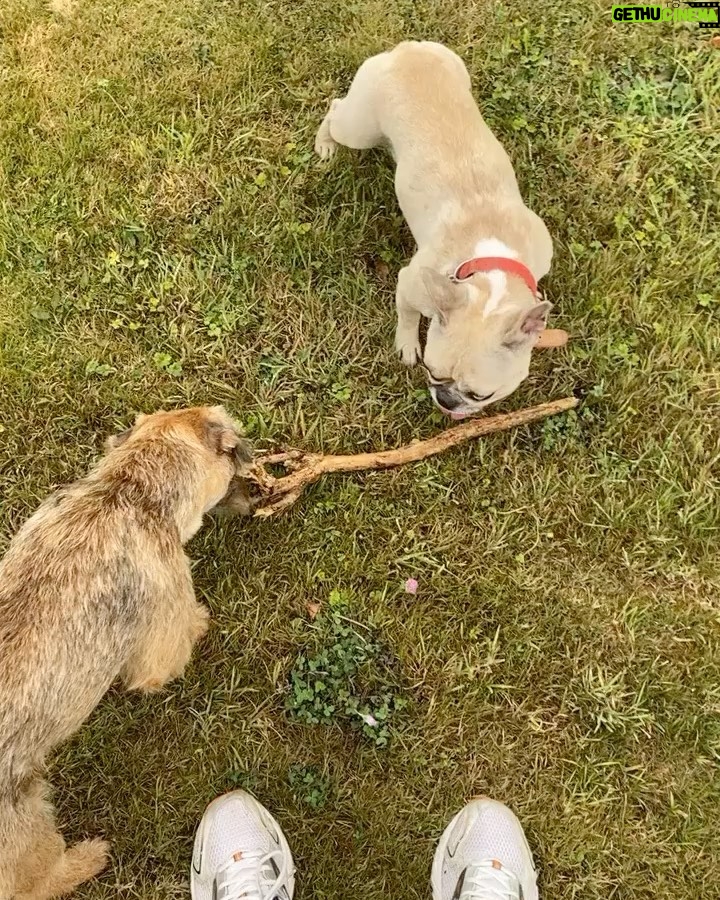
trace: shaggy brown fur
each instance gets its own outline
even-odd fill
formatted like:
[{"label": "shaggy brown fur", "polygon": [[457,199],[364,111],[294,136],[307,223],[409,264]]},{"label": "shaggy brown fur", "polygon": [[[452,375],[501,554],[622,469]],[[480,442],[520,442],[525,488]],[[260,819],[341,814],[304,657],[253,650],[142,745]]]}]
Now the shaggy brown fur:
[{"label": "shaggy brown fur", "polygon": [[87,477],[53,494],[17,533],[0,565],[0,900],[44,900],[70,891],[105,867],[108,846],[103,840],[87,840],[68,849],[56,827],[42,772],[46,755],[81,726],[118,675],[129,690],[154,691],[182,673],[194,645],[208,628],[208,610],[195,600],[189,563],[182,546],[200,527],[204,515],[221,502],[251,456],[234,423],[220,406],[140,416],[132,429],[107,441],[107,453]]}]

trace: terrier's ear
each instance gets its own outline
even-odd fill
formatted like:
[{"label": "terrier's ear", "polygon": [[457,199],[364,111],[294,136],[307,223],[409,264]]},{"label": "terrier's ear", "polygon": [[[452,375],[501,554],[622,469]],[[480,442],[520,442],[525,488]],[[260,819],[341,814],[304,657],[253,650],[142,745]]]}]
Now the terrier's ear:
[{"label": "terrier's ear", "polygon": [[420,272],[426,293],[441,323],[445,325],[451,312],[466,303],[466,293],[460,290],[458,286],[446,276],[432,269],[425,267]]},{"label": "terrier's ear", "polygon": [[105,440],[104,445],[105,451],[109,452],[123,445],[130,436],[134,426],[114,435],[110,436]]},{"label": "terrier's ear", "polygon": [[129,428],[115,435],[113,435],[107,438],[104,445],[106,452],[113,450],[123,445],[128,439],[133,432],[135,428],[149,417],[145,414],[140,413],[136,417],[134,424]]},{"label": "terrier's ear", "polygon": [[209,421],[206,425],[206,441],[213,451],[221,455],[232,455],[237,463],[248,463],[252,462],[253,457],[250,445],[242,436],[237,428],[225,423]]}]

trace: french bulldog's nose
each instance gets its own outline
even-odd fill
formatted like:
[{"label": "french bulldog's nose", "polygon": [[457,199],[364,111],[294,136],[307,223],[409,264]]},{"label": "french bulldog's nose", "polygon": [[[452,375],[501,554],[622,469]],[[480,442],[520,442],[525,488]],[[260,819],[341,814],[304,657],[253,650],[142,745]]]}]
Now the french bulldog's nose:
[{"label": "french bulldog's nose", "polygon": [[448,411],[454,411],[461,402],[460,398],[447,388],[441,385],[440,385],[435,388],[435,394],[438,404]]}]

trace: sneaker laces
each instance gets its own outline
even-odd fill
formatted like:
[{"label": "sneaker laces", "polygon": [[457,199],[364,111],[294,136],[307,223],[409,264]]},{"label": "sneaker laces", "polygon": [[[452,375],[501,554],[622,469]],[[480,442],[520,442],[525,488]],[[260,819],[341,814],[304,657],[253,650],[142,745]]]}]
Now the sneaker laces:
[{"label": "sneaker laces", "polygon": [[[217,892],[218,900],[271,900],[280,896],[279,891],[284,888],[290,874],[286,869],[283,853],[279,850],[274,850],[267,853],[255,852],[243,852],[239,859],[233,859],[218,871],[217,880]],[[286,890],[284,896],[290,897]],[[276,866],[279,873],[276,877]]]},{"label": "sneaker laces", "polygon": [[521,900],[519,880],[513,873],[504,868],[497,868],[490,859],[489,861],[467,867],[459,900]]}]

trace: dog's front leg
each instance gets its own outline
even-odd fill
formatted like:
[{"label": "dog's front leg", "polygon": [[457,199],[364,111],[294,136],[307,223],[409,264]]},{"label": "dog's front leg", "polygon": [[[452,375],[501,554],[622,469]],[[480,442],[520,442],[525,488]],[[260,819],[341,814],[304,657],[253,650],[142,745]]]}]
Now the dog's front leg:
[{"label": "dog's front leg", "polygon": [[411,366],[415,365],[422,357],[419,334],[421,314],[417,309],[413,301],[414,292],[412,288],[415,278],[409,267],[405,267],[399,272],[396,294],[396,304],[398,320],[396,329],[395,346],[404,364]]},{"label": "dog's front leg", "polygon": [[121,676],[127,689],[148,692],[158,691],[167,683],[181,675],[190,659],[194,645],[205,635],[209,626],[209,610],[195,599],[188,561],[183,559],[184,567],[187,571],[177,573],[177,578],[171,579],[162,595],[146,599],[152,608],[148,619],[141,629],[134,648],[122,669]]}]

